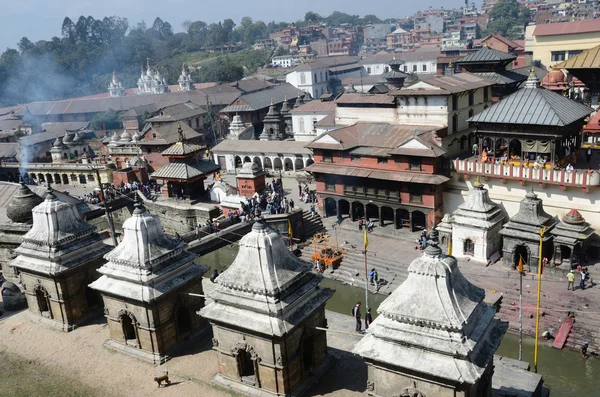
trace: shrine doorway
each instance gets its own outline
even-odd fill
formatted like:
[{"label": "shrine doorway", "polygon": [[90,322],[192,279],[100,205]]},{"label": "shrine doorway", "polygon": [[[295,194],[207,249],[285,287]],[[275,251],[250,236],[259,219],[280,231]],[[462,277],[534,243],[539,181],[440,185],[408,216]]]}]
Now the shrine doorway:
[{"label": "shrine doorway", "polygon": [[475,245],[472,239],[465,239],[463,243],[463,254],[469,256],[474,256],[474,253]]},{"label": "shrine doorway", "polygon": [[513,266],[518,266],[520,258],[522,258],[524,266],[525,265],[530,265],[529,262],[529,252],[526,246],[521,244],[515,246],[513,260]]},{"label": "shrine doorway", "polygon": [[184,307],[179,307],[176,311],[176,322],[178,334],[180,338],[190,333],[192,329],[192,319],[188,310]]}]

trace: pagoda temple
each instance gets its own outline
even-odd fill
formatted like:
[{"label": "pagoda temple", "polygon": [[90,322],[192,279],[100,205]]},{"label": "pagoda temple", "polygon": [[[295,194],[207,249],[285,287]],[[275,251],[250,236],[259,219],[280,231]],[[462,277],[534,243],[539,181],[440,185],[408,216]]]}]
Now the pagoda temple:
[{"label": "pagoda temple", "polygon": [[362,357],[367,365],[367,395],[385,397],[408,396],[412,397],[439,396],[490,396],[494,370],[493,357],[508,327],[494,318],[496,308],[484,302],[485,291],[469,283],[461,273],[454,257],[444,255],[438,245],[438,232],[433,230],[424,253],[409,265],[407,278],[378,308],[379,315],[369,328],[368,332],[352,351]]},{"label": "pagoda temple", "polygon": [[179,137],[178,141],[160,154],[168,159],[169,163],[150,175],[151,178],[166,183],[166,189],[163,190],[163,194],[168,197],[189,198],[192,200],[199,199],[205,194],[204,181],[208,176],[219,171],[220,167],[210,160],[204,160],[200,158],[206,146],[186,142],[180,125],[178,129]]},{"label": "pagoda temple", "polygon": [[535,194],[532,187],[520,204],[519,211],[515,216],[511,217],[509,222],[505,224],[500,233],[503,237],[503,246],[502,246],[504,262],[505,266],[514,268],[519,262],[521,257],[524,264],[528,265],[528,271],[537,271],[539,257],[540,233],[544,228],[544,233],[542,243],[542,256],[549,259],[552,258],[552,230],[558,221],[544,211],[542,200]]},{"label": "pagoda temple", "polygon": [[515,55],[506,53],[490,48],[486,44],[484,47],[454,62],[466,71],[487,79],[493,82],[492,91],[492,101],[496,102],[517,90],[519,86],[526,78],[527,76],[505,69],[510,64],[517,58]]},{"label": "pagoda temple", "polygon": [[585,260],[590,248],[590,239],[595,232],[576,209],[571,209],[562,219],[551,232],[554,238],[553,244],[555,250],[552,262],[556,266],[560,266],[569,271],[575,264]]},{"label": "pagoda temple", "polygon": [[98,296],[86,286],[98,277],[96,270],[104,263],[103,256],[111,248],[104,244],[95,227],[83,221],[80,217],[75,206],[59,201],[49,187],[44,202],[32,209],[33,223],[30,230],[22,238],[22,244],[16,249],[17,257],[9,264],[18,270],[28,303],[29,310],[41,321],[64,331],[70,331],[85,321],[101,303]]},{"label": "pagoda temple", "polygon": [[213,349],[217,352],[219,373],[214,377],[217,383],[239,390],[252,389],[252,395],[267,395],[290,396],[298,390],[317,380],[331,362],[327,352],[326,333],[316,327],[326,327],[325,304],[335,291],[318,286],[323,277],[312,272],[312,265],[302,261],[292,254],[286,246],[282,235],[269,228],[258,214],[251,231],[240,240],[238,254],[231,266],[216,279],[218,287],[208,295],[214,301],[200,311],[200,315],[208,319],[213,327]]},{"label": "pagoda temple", "polygon": [[396,59],[395,53],[392,60],[388,65],[390,66],[390,71],[382,74],[381,78],[381,82],[385,83],[390,90],[401,89],[404,85],[406,78],[410,76],[405,73],[400,71],[400,66],[404,64],[404,62],[400,60]]},{"label": "pagoda temple", "polygon": [[108,262],[97,271],[103,275],[89,286],[100,292],[103,297],[110,338],[105,345],[110,348],[155,363],[161,363],[167,360],[171,351],[181,342],[196,336],[201,332],[207,322],[195,314],[204,304],[204,298],[190,294],[203,295],[202,276],[209,268],[193,262],[195,255],[185,250],[187,243],[169,238],[164,232],[158,218],[152,215],[137,201],[132,216],[123,223],[124,234],[121,243],[104,257]]}]

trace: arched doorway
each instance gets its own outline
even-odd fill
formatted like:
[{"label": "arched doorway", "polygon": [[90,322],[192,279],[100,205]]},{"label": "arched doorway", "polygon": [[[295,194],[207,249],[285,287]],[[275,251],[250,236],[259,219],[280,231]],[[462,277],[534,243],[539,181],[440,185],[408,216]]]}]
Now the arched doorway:
[{"label": "arched doorway", "polygon": [[178,334],[180,338],[188,334],[192,331],[192,319],[188,309],[181,306],[176,309],[176,322]]},{"label": "arched doorway", "polygon": [[377,206],[374,204],[370,203],[366,205],[366,218],[371,221],[379,220],[379,210]]},{"label": "arched doorway", "polygon": [[285,158],[284,161],[284,171],[293,171],[294,168],[292,160],[288,158]]},{"label": "arched doorway", "polygon": [[38,173],[38,182],[41,183],[45,182],[45,180],[44,175],[40,173],[39,175]]},{"label": "arched doorway", "polygon": [[476,137],[474,133],[470,133],[469,135],[468,133],[468,144],[470,148],[476,143]]},{"label": "arched doorway", "polygon": [[526,246],[521,244],[515,246],[513,260],[513,266],[517,266],[519,263],[520,258],[522,258],[524,266],[525,265],[529,265],[529,252]]},{"label": "arched doorway", "polygon": [[254,157],[253,162],[259,166],[262,170],[263,168],[262,162],[260,158],[261,157]]},{"label": "arched doorway", "polygon": [[52,316],[49,299],[49,295],[47,290],[40,286],[35,289],[35,292],[38,308],[39,313],[42,317],[51,318]]},{"label": "arched doorway", "polygon": [[128,313],[122,313],[120,317],[120,322],[121,320],[124,341],[128,344],[132,344],[137,345],[137,339],[135,327],[134,322],[135,320],[133,316]]},{"label": "arched doorway", "polygon": [[517,156],[521,157],[522,153],[522,149],[520,140],[516,139],[514,139],[510,141],[509,148],[509,158],[512,156]]},{"label": "arched doorway", "polygon": [[282,158],[276,157],[273,162],[274,168],[274,169],[279,170],[281,170],[283,167],[281,159]]},{"label": "arched doorway", "polygon": [[508,149],[507,144],[507,140],[504,138],[497,138],[495,142],[495,150],[494,155],[497,157],[502,157],[507,150]]},{"label": "arched doorway", "polygon": [[352,205],[352,220],[354,221],[364,217],[364,206],[362,203],[358,202],[353,202]]},{"label": "arched doorway", "polygon": [[264,160],[264,169],[272,169],[272,163],[271,158],[267,157],[265,157]]},{"label": "arched doorway", "polygon": [[337,215],[336,203],[334,199],[330,198],[325,198],[324,202],[325,216],[327,217]]},{"label": "arched doorway", "polygon": [[62,177],[62,183],[65,184],[69,184],[68,174],[67,176],[67,174],[63,174]]},{"label": "arched doorway", "polygon": [[309,159],[306,161],[306,165],[307,167],[314,163],[314,160],[313,159]]},{"label": "arched doorway", "polygon": [[234,160],[235,164],[235,168],[241,168],[242,166],[242,160],[240,156],[235,156]]},{"label": "arched doorway", "polygon": [[412,214],[413,226],[413,230],[426,230],[427,226],[426,219],[426,217],[424,213],[420,211],[414,211]]},{"label": "arched doorway", "polygon": [[348,201],[343,199],[339,200],[339,216],[342,217],[345,215],[348,217],[350,217],[350,205]]},{"label": "arched doorway", "polygon": [[404,226],[409,226],[410,219],[408,210],[404,209],[398,209],[396,213],[396,220],[397,228],[401,229]]},{"label": "arched doorway", "polygon": [[390,207],[383,206],[381,209],[382,217],[382,223],[385,227],[385,225],[394,224],[394,210]]},{"label": "arched doorway", "polygon": [[239,373],[241,378],[247,377],[251,377],[255,376],[255,372],[254,363],[250,352],[244,349],[245,350],[239,350],[237,355],[238,367]]},{"label": "arched doorway", "polygon": [[46,174],[46,181],[49,183],[54,183],[53,178],[51,174]]},{"label": "arched doorway", "polygon": [[463,242],[463,255],[472,256],[474,256],[474,252],[475,246],[474,242],[470,239],[465,239]]},{"label": "arched doorway", "polygon": [[303,170],[304,168],[304,163],[302,158],[296,158],[294,162],[294,163],[296,170],[296,171]]},{"label": "arched doorway", "polygon": [[88,287],[85,287],[85,297],[87,308],[90,309],[94,308],[99,306],[102,301],[98,293],[94,290]]},{"label": "arched doorway", "polygon": [[54,174],[54,183],[57,184],[61,184],[61,178],[60,174]]},{"label": "arched doorway", "polygon": [[243,163],[252,162],[252,160],[249,156],[245,156],[243,162]]}]

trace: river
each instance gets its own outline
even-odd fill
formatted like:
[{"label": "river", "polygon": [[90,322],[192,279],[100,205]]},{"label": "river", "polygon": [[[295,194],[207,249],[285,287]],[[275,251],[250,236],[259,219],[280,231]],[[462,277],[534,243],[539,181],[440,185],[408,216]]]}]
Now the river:
[{"label": "river", "polygon": [[[552,348],[549,343],[541,341],[539,346],[538,367],[539,372],[544,376],[544,385],[550,389],[552,397],[559,397],[600,396],[600,357],[591,356],[587,359],[582,358],[579,353],[571,350],[559,350]],[[329,279],[324,279],[320,285],[337,290],[336,292],[326,305],[326,309],[350,316],[350,310],[358,300],[364,303],[365,297],[363,289],[346,285]],[[196,261],[211,267],[211,272],[215,267],[220,272],[225,270],[234,260],[238,250],[237,244],[233,246],[227,246],[199,257]],[[507,332],[496,354],[512,358],[518,359],[518,336]],[[524,336],[523,349],[523,360],[533,363],[534,338]],[[369,294],[369,305],[372,309],[374,319],[379,305],[387,296],[381,295]],[[348,325],[353,328],[353,323]],[[590,350],[593,351],[593,345]],[[210,274],[210,270],[206,275]]]}]

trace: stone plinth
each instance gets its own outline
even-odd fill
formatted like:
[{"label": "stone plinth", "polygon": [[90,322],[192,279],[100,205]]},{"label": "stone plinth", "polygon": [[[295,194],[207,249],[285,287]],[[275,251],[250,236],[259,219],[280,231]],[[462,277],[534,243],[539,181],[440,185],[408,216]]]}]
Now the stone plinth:
[{"label": "stone plinth", "polygon": [[265,190],[266,182],[266,174],[255,162],[249,163],[250,162],[244,164],[241,170],[236,176],[239,193],[240,196],[251,197],[256,193],[261,193]]}]

